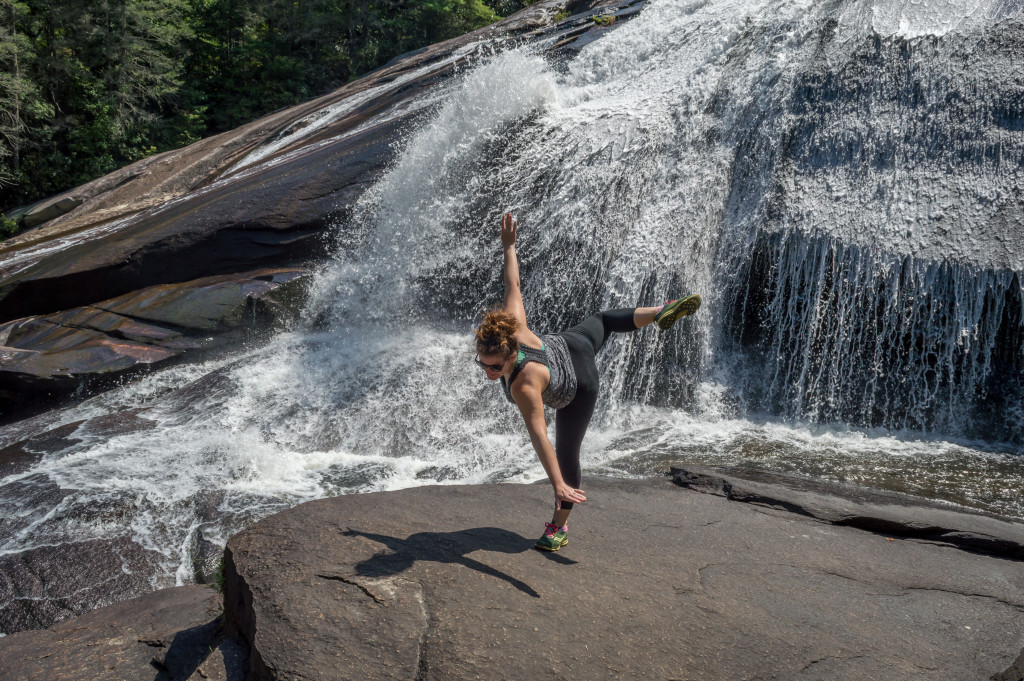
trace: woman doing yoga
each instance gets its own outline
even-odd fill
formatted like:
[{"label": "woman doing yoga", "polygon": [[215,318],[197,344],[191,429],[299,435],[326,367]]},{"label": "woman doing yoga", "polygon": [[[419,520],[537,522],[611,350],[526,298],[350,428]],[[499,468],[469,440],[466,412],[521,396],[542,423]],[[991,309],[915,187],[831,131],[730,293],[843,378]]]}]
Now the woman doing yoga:
[{"label": "woman doing yoga", "polygon": [[[580,447],[596,405],[599,377],[595,357],[610,334],[632,332],[653,322],[666,331],[681,317],[692,314],[700,307],[701,297],[693,295],[655,307],[629,308],[603,311],[560,333],[538,336],[527,327],[515,248],[517,223],[509,213],[502,217],[500,236],[503,249],[504,305],[486,314],[475,332],[478,362],[489,380],[500,380],[507,398],[519,408],[534,448],[553,487],[556,501],[554,516],[535,546],[541,550],[556,551],[567,544],[567,519],[574,504],[587,501],[584,492],[578,488],[581,482]],[[548,438],[544,412],[545,405],[556,409],[554,448]]]}]

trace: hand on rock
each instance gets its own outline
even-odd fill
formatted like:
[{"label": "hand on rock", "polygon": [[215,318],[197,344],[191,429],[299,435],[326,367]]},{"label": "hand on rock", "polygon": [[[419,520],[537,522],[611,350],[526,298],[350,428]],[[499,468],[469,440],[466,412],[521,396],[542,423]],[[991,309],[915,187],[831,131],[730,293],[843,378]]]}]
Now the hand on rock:
[{"label": "hand on rock", "polygon": [[585,493],[581,490],[573,488],[566,484],[562,483],[555,486],[555,495],[558,500],[567,502],[578,503],[582,503],[586,501]]}]

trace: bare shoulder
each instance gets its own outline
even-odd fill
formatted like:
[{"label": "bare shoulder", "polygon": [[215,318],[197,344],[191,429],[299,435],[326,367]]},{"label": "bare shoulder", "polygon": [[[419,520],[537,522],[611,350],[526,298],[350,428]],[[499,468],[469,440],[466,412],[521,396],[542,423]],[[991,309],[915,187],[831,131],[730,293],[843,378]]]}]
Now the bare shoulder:
[{"label": "bare shoulder", "polygon": [[516,339],[519,343],[533,348],[540,349],[543,343],[539,336],[538,336],[528,328],[524,328],[516,333]]},{"label": "bare shoulder", "polygon": [[522,404],[522,400],[529,402],[540,402],[542,393],[550,379],[548,370],[542,365],[531,361],[522,367],[517,378],[510,387],[510,391],[517,404]]},{"label": "bare shoulder", "polygon": [[550,372],[548,368],[542,364],[537,362],[528,362],[523,365],[518,376],[511,389],[514,397],[517,389],[522,395],[539,400],[542,392],[546,389],[550,381]]}]

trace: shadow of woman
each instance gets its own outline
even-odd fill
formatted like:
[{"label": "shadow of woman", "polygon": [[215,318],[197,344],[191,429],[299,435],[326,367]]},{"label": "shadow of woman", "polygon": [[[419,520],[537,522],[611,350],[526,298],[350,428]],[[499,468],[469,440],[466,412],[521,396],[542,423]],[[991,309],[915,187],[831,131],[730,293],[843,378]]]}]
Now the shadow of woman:
[{"label": "shadow of woman", "polygon": [[[391,576],[407,570],[418,560],[442,563],[460,564],[485,574],[505,581],[528,595],[539,599],[539,594],[526,583],[467,555],[478,550],[494,551],[504,553],[520,553],[530,550],[535,542],[510,531],[499,528],[483,527],[450,532],[424,532],[411,535],[405,539],[356,530],[349,528],[342,534],[346,536],[361,536],[384,545],[392,552],[379,554],[357,564],[355,568],[356,574],[368,577]],[[553,553],[544,553],[546,558],[564,565],[571,565],[577,562]]]}]

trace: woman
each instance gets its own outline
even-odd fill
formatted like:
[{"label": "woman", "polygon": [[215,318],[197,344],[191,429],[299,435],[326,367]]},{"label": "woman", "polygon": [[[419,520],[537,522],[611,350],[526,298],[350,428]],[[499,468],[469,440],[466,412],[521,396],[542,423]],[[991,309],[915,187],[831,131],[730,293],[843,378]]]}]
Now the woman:
[{"label": "woman", "polygon": [[[533,445],[553,487],[556,500],[554,516],[535,546],[541,550],[556,551],[567,544],[567,519],[574,504],[587,501],[581,488],[580,447],[594,410],[598,393],[598,373],[595,357],[611,332],[630,332],[654,322],[663,330],[670,328],[678,318],[695,313],[702,301],[697,294],[661,306],[603,311],[558,334],[538,336],[527,327],[521,291],[515,246],[517,223],[510,214],[504,214],[501,226],[501,239],[504,255],[503,271],[505,294],[503,307],[489,312],[475,332],[478,362],[490,380],[500,380],[507,398],[518,407],[523,417]],[[549,442],[544,414],[544,404],[556,409],[555,446]]]}]

